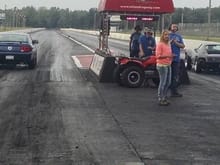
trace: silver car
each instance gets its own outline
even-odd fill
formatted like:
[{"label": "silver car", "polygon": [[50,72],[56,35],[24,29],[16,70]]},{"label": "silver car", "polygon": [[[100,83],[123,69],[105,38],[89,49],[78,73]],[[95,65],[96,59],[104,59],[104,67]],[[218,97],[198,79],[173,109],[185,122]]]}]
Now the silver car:
[{"label": "silver car", "polygon": [[202,43],[196,48],[192,50],[186,50],[185,55],[186,53],[185,60],[185,65],[188,70],[194,69],[193,70],[197,73],[199,73],[203,71],[220,71],[220,43],[214,43],[209,42],[205,43]]}]

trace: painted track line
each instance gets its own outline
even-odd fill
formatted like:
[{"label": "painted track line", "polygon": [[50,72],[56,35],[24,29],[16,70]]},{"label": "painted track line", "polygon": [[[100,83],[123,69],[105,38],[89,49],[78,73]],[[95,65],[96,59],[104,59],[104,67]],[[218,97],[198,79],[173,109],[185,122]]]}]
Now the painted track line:
[{"label": "painted track line", "polygon": [[76,56],[72,56],[72,58],[78,68],[83,68],[83,67],[80,62],[78,58]]},{"label": "painted track line", "polygon": [[74,39],[70,36],[66,35],[62,33],[63,36],[78,44],[83,47],[90,51],[90,52],[95,53],[95,51],[89,47],[82,43]]}]

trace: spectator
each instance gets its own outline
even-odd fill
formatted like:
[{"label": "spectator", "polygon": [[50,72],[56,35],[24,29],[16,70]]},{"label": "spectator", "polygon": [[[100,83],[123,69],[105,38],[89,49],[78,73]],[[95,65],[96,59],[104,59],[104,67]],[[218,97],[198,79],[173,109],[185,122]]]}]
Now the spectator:
[{"label": "spectator", "polygon": [[129,48],[130,53],[130,57],[139,57],[139,38],[141,35],[142,27],[141,29],[140,25],[137,25],[135,28],[135,32],[132,33],[130,37]]},{"label": "spectator", "polygon": [[153,55],[154,53],[153,51],[155,50],[156,44],[154,37],[151,35],[153,35],[153,31],[151,29],[147,28],[145,28],[145,32],[144,35],[140,36],[139,43],[139,47],[140,51],[139,56],[141,57],[145,57]]},{"label": "spectator", "polygon": [[169,87],[171,83],[171,65],[173,56],[172,53],[171,46],[169,40],[169,31],[165,30],[167,31],[163,31],[162,36],[161,34],[160,40],[156,47],[156,62],[158,73],[159,73],[160,81],[158,89],[158,97],[159,105],[164,106],[166,106],[170,104],[170,103],[167,99],[167,95]]},{"label": "spectator", "polygon": [[177,89],[178,87],[180,66],[180,49],[185,47],[182,36],[181,35],[177,33],[178,29],[178,26],[176,24],[172,24],[169,28],[170,31],[169,38],[171,42],[171,46],[172,52],[174,55],[174,57],[171,66],[172,70],[171,85],[170,87],[171,91],[171,97],[182,97],[182,94],[179,93]]}]

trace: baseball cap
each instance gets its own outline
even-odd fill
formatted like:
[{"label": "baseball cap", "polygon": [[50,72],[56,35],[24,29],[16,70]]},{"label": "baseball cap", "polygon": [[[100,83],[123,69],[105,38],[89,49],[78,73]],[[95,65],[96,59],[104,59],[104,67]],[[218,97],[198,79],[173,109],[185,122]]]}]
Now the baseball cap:
[{"label": "baseball cap", "polygon": [[153,34],[153,30],[147,27],[145,27],[144,30],[146,33],[150,33]]}]

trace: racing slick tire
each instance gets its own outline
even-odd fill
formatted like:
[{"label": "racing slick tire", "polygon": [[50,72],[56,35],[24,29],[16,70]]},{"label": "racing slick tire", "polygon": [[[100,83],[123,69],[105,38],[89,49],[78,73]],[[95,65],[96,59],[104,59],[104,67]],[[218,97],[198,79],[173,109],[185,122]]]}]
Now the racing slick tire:
[{"label": "racing slick tire", "polygon": [[133,88],[137,88],[141,86],[142,85],[145,78],[145,75],[143,69],[137,66],[130,66],[126,68],[125,68],[121,74],[121,79],[123,84],[128,87]]}]

